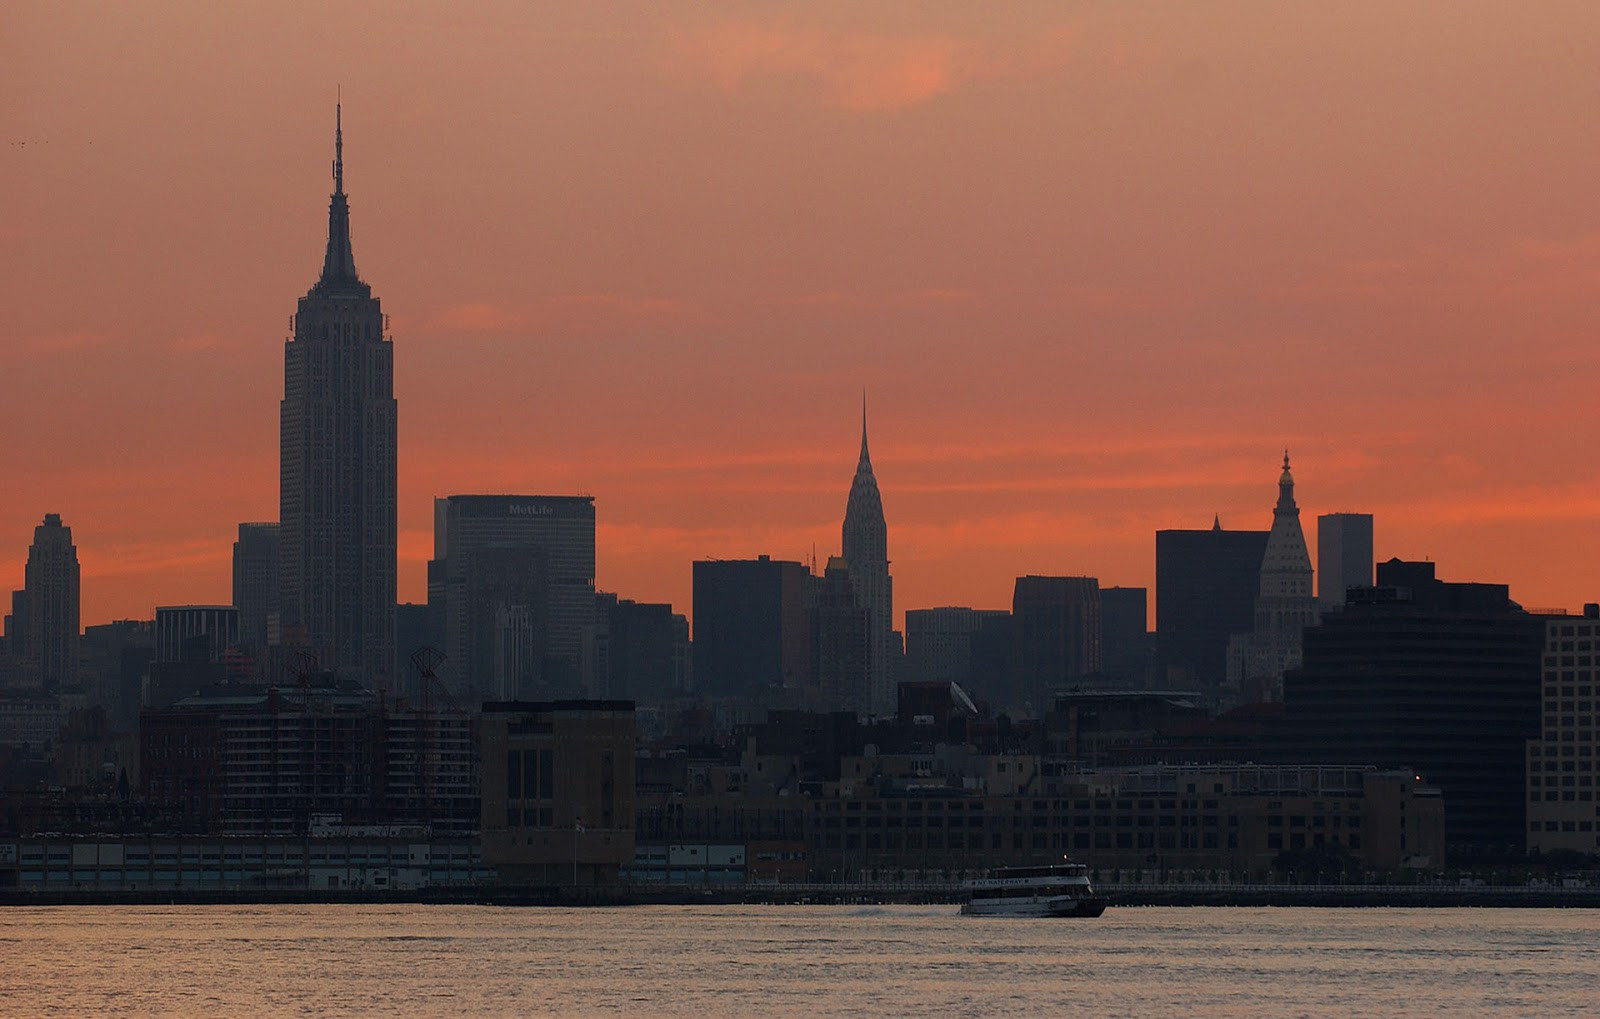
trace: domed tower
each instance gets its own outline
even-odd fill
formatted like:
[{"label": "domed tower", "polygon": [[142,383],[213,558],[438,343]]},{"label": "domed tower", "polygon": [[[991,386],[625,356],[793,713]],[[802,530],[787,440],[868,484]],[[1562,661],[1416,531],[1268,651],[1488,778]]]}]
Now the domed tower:
[{"label": "domed tower", "polygon": [[1229,644],[1229,680],[1244,701],[1280,699],[1283,672],[1301,665],[1304,627],[1316,624],[1313,572],[1294,496],[1294,485],[1289,456],[1286,449],[1278,485],[1279,493],[1262,561],[1252,634],[1237,635]]},{"label": "domed tower", "polygon": [[869,457],[865,405],[863,401],[860,455],[850,491],[842,527],[842,554],[859,602],[868,614],[868,696],[863,699],[874,713],[887,714],[895,709],[894,675],[892,665],[895,648],[892,609],[892,582],[888,568],[886,526],[881,497]]}]

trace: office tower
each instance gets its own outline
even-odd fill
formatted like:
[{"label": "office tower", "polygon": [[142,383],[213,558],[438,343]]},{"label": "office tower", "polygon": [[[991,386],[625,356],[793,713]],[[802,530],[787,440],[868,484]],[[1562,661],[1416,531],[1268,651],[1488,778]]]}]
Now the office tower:
[{"label": "office tower", "polygon": [[1304,666],[1284,676],[1287,750],[1296,760],[1410,769],[1443,790],[1448,841],[1456,851],[1520,852],[1526,838],[1523,769],[1527,741],[1539,737],[1541,657],[1546,641],[1546,619],[1528,614],[1509,598],[1506,585],[1439,582],[1432,563],[1392,560],[1377,567],[1377,587],[1356,591],[1344,609],[1305,631]]},{"label": "office tower", "polygon": [[1582,617],[1553,617],[1546,620],[1542,678],[1542,725],[1538,738],[1528,740],[1526,751],[1527,853],[1545,853],[1561,850],[1591,855],[1600,850],[1600,812],[1596,808],[1596,797],[1600,792],[1600,740],[1596,740],[1593,706],[1600,669],[1592,652],[1600,642],[1600,604],[1586,603]]},{"label": "office tower", "polygon": [[238,527],[238,537],[233,547],[232,589],[233,605],[239,610],[239,643],[253,655],[258,655],[273,639],[277,621],[279,593],[279,525],[275,523],[240,523]]},{"label": "office tower", "polygon": [[965,607],[940,607],[906,611],[906,654],[909,674],[912,681],[969,683],[972,678],[974,663],[974,641],[986,620],[1002,620],[1009,624],[1010,614],[1007,610],[984,610]]},{"label": "office tower", "polygon": [[1050,707],[1050,695],[1100,672],[1101,606],[1098,579],[1091,577],[1060,577],[1026,576],[1016,578],[1012,613],[1016,640],[1015,677],[1011,706],[1039,717]]},{"label": "office tower", "polygon": [[631,701],[641,706],[661,706],[686,693],[682,666],[688,629],[686,617],[672,612],[670,604],[636,602],[603,592],[596,594],[596,620],[586,640],[584,682],[591,694]]},{"label": "office tower", "polygon": [[36,529],[28,554],[21,602],[22,660],[25,684],[53,694],[75,685],[79,635],[80,591],[80,569],[70,528],[63,525],[60,514],[48,513]]},{"label": "office tower", "polygon": [[842,527],[842,555],[861,604],[868,612],[869,635],[868,640],[870,687],[867,705],[872,712],[885,715],[895,711],[894,671],[898,648],[894,636],[892,604],[892,584],[887,556],[886,525],[881,498],[868,454],[865,408],[863,404],[861,445],[857,468],[852,482]]},{"label": "office tower", "polygon": [[815,711],[851,711],[859,713],[869,711],[871,615],[859,599],[847,565],[842,557],[830,557],[822,577],[813,577],[812,628],[812,681],[808,706]]},{"label": "office tower", "polygon": [[1197,688],[1207,694],[1216,694],[1227,678],[1228,643],[1232,635],[1252,629],[1268,532],[1224,530],[1216,517],[1209,530],[1165,530],[1156,532],[1156,629],[1159,657],[1169,676],[1163,687]]},{"label": "office tower", "polygon": [[1148,611],[1148,590],[1142,587],[1101,587],[1100,592],[1101,614],[1101,673],[1107,683],[1122,686],[1140,686],[1144,684],[1149,663],[1150,637],[1147,627]]},{"label": "office tower", "polygon": [[1229,644],[1228,683],[1230,694],[1247,703],[1280,701],[1283,672],[1300,666],[1303,630],[1316,622],[1312,569],[1299,519],[1289,458],[1285,451],[1279,483],[1279,494],[1259,574],[1259,586],[1254,608],[1254,626],[1248,631],[1233,635]]},{"label": "office tower", "polygon": [[693,564],[693,660],[696,692],[711,698],[739,698],[770,706],[798,695],[811,676],[811,576],[801,563],[761,556],[756,559],[698,561]]},{"label": "office tower", "polygon": [[1373,515],[1358,513],[1335,513],[1318,516],[1318,612],[1324,614],[1342,609],[1350,587],[1368,587],[1372,585],[1374,560]]},{"label": "office tower", "polygon": [[366,680],[387,680],[393,667],[396,588],[396,405],[393,394],[393,349],[378,300],[357,274],[352,254],[348,204],[342,180],[342,129],[336,108],[335,154],[325,262],[318,280],[298,303],[292,337],[285,345],[284,397],[281,404],[279,558],[280,607],[282,626],[332,667]]},{"label": "office tower", "polygon": [[595,510],[592,496],[456,495],[435,499],[434,559],[429,565],[429,604],[441,627],[446,658],[438,670],[440,678],[466,707],[488,700],[532,699],[580,694],[583,634],[595,622]]},{"label": "office tower", "polygon": [[200,662],[217,662],[222,660],[225,652],[238,646],[240,635],[240,612],[235,606],[189,606],[156,607],[154,627],[156,650],[155,661],[159,663]]}]

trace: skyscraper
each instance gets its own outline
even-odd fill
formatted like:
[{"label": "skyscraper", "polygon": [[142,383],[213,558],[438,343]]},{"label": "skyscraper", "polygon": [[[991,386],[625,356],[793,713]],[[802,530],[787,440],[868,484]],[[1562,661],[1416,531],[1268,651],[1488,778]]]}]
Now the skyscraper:
[{"label": "skyscraper", "polygon": [[1204,530],[1163,530],[1156,533],[1156,630],[1161,662],[1168,669],[1168,682],[1183,688],[1197,686],[1208,694],[1216,692],[1226,680],[1229,636],[1251,629],[1268,532],[1224,530],[1216,517],[1211,528]]},{"label": "skyscraper", "polygon": [[438,675],[464,704],[475,707],[484,701],[565,697],[580,693],[582,648],[585,631],[595,624],[595,507],[590,496],[490,495],[458,495],[435,499],[434,559],[429,563],[429,604],[441,626],[446,657]]},{"label": "skyscraper", "polygon": [[268,644],[269,624],[279,611],[279,539],[277,523],[240,523],[238,527],[238,538],[234,544],[232,576],[233,604],[239,611],[239,641],[253,654],[259,654]]},{"label": "skyscraper", "polygon": [[75,685],[80,616],[80,569],[70,528],[63,525],[60,514],[48,513],[35,530],[26,565],[23,597],[25,618],[22,622],[24,633],[23,656],[26,681],[50,693]]},{"label": "skyscraper", "polygon": [[871,693],[864,699],[872,713],[889,714],[895,710],[894,661],[898,654],[898,642],[894,634],[892,606],[892,584],[887,556],[886,525],[881,498],[868,453],[865,406],[863,406],[861,448],[842,526],[842,555],[861,604],[868,614],[868,672]]},{"label": "skyscraper", "polygon": [[775,560],[763,555],[754,560],[714,560],[693,562],[693,666],[696,692],[710,698],[735,698],[770,707],[796,698],[812,677],[812,578],[804,564]]},{"label": "skyscraper", "polygon": [[1049,708],[1051,695],[1101,670],[1101,599],[1097,577],[1024,576],[1016,578],[1012,611],[1015,639],[1015,682],[1009,707],[1030,712],[1038,718]]},{"label": "skyscraper", "polygon": [[1279,494],[1259,573],[1259,588],[1255,602],[1253,630],[1233,636],[1229,646],[1229,682],[1244,701],[1276,701],[1280,699],[1284,671],[1301,666],[1302,638],[1305,628],[1316,622],[1313,588],[1313,572],[1294,497],[1294,483],[1286,450],[1279,480]]},{"label": "skyscraper", "polygon": [[396,588],[396,405],[393,395],[393,351],[378,300],[357,274],[352,254],[348,204],[342,180],[342,126],[336,106],[336,136],[326,253],[320,278],[299,302],[291,339],[285,345],[285,380],[280,422],[280,609],[283,625],[333,667],[370,679],[387,677],[393,667]]},{"label": "skyscraper", "polygon": [[1318,516],[1318,610],[1322,613],[1343,609],[1348,588],[1372,586],[1374,562],[1373,515],[1357,513],[1335,513]]}]

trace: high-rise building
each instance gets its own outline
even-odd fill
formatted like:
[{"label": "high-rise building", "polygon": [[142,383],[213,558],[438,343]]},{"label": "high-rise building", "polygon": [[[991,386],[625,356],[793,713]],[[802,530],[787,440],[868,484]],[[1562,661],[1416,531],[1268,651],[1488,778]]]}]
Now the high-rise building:
[{"label": "high-rise building", "polygon": [[1592,652],[1600,641],[1600,603],[1585,604],[1583,617],[1553,617],[1546,621],[1542,677],[1542,724],[1539,737],[1526,743],[1527,808],[1527,852],[1544,853],[1561,850],[1591,855],[1600,850],[1600,812],[1596,808],[1596,798],[1600,793],[1600,741],[1595,736],[1593,705],[1600,669]]},{"label": "high-rise building", "polygon": [[1541,658],[1547,639],[1546,619],[1528,614],[1510,599],[1506,585],[1438,582],[1433,563],[1392,560],[1377,566],[1377,587],[1358,590],[1341,610],[1305,632],[1303,666],[1284,676],[1287,753],[1302,761],[1409,768],[1443,790],[1449,844],[1465,851],[1519,852],[1526,838],[1523,769],[1527,741],[1540,736]]},{"label": "high-rise building", "polygon": [[279,600],[279,525],[275,523],[239,523],[238,538],[234,544],[232,576],[233,604],[239,611],[239,638],[241,645],[252,654],[258,654],[267,646],[276,626]]},{"label": "high-rise building", "polygon": [[899,649],[893,624],[892,582],[887,555],[886,523],[880,494],[868,453],[865,408],[863,404],[861,445],[857,468],[852,482],[842,527],[842,555],[861,604],[868,613],[868,640],[870,691],[866,701],[871,712],[886,715],[896,708],[895,667]]},{"label": "high-rise building", "polygon": [[279,557],[280,608],[282,623],[330,666],[363,679],[387,681],[393,668],[396,589],[396,405],[393,393],[393,349],[378,299],[358,276],[352,253],[348,204],[342,177],[342,129],[336,108],[335,158],[325,261],[319,279],[299,301],[291,338],[285,345],[284,397],[281,403]]},{"label": "high-rise building", "polygon": [[1151,644],[1148,629],[1148,590],[1142,587],[1101,587],[1100,591],[1101,613],[1101,673],[1108,684],[1124,686],[1143,686],[1148,670]]},{"label": "high-rise building", "polygon": [[80,569],[70,528],[63,525],[60,514],[48,513],[35,531],[25,568],[22,615],[23,643],[21,650],[26,683],[51,694],[76,685],[78,645],[80,633]]},{"label": "high-rise building", "polygon": [[1318,538],[1317,599],[1318,611],[1323,614],[1344,608],[1348,588],[1372,586],[1374,563],[1373,514],[1351,513],[1332,513],[1318,516]]},{"label": "high-rise building", "polygon": [[156,608],[154,626],[156,648],[155,661],[163,664],[186,662],[220,662],[225,652],[238,646],[240,635],[240,612],[233,606],[187,605]]},{"label": "high-rise building", "polygon": [[429,604],[442,629],[445,658],[438,675],[464,704],[570,695],[581,691],[583,635],[595,623],[595,507],[591,496],[457,495],[435,499],[434,559],[429,565]]},{"label": "high-rise building", "polygon": [[870,671],[869,633],[870,615],[859,599],[847,565],[842,557],[829,557],[823,576],[813,578],[812,624],[812,706],[816,711],[869,711]]},{"label": "high-rise building", "polygon": [[972,677],[974,640],[986,620],[1003,620],[1009,622],[1010,613],[1005,610],[986,610],[967,607],[951,606],[906,611],[906,654],[909,674],[912,681],[969,683]]},{"label": "high-rise building", "polygon": [[811,630],[812,578],[803,564],[760,556],[754,560],[697,561],[693,565],[693,667],[696,692],[712,698],[735,698],[769,706],[798,696],[811,678]]},{"label": "high-rise building", "polygon": [[611,699],[629,700],[640,706],[660,706],[686,693],[686,677],[683,672],[688,629],[686,617],[673,612],[670,604],[640,603],[603,592],[596,594],[596,620],[585,640],[585,684],[590,692]]},{"label": "high-rise building", "polygon": [[1060,577],[1028,576],[1016,578],[1012,613],[1016,642],[1015,671],[1016,679],[1011,706],[1041,717],[1050,705],[1050,695],[1100,671],[1101,610],[1099,582],[1095,577]]},{"label": "high-rise building", "polygon": [[1312,569],[1299,519],[1288,453],[1285,452],[1279,483],[1279,495],[1260,570],[1258,593],[1254,604],[1254,627],[1231,636],[1229,647],[1228,677],[1229,693],[1248,703],[1281,700],[1283,672],[1301,665],[1303,631],[1316,622]]},{"label": "high-rise building", "polygon": [[1204,530],[1165,530],[1156,532],[1156,630],[1160,662],[1168,672],[1168,684],[1195,689],[1213,696],[1226,681],[1229,637],[1252,628],[1268,532],[1224,530],[1216,517],[1211,528]]}]

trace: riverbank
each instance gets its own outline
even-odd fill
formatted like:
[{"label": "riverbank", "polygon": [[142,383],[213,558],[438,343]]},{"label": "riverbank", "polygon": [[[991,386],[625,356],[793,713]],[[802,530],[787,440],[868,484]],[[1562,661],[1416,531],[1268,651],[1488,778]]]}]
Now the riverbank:
[{"label": "riverbank", "polygon": [[[427,904],[550,907],[661,905],[728,905],[797,904],[835,905],[954,904],[963,900],[963,888],[949,884],[795,884],[714,886],[646,885],[567,888],[544,886],[452,886],[405,889],[208,888],[138,889],[0,889],[0,906],[123,905]],[[1216,885],[1102,884],[1100,890],[1114,906],[1437,908],[1600,908],[1600,887],[1567,888],[1531,886],[1222,884]]]}]

